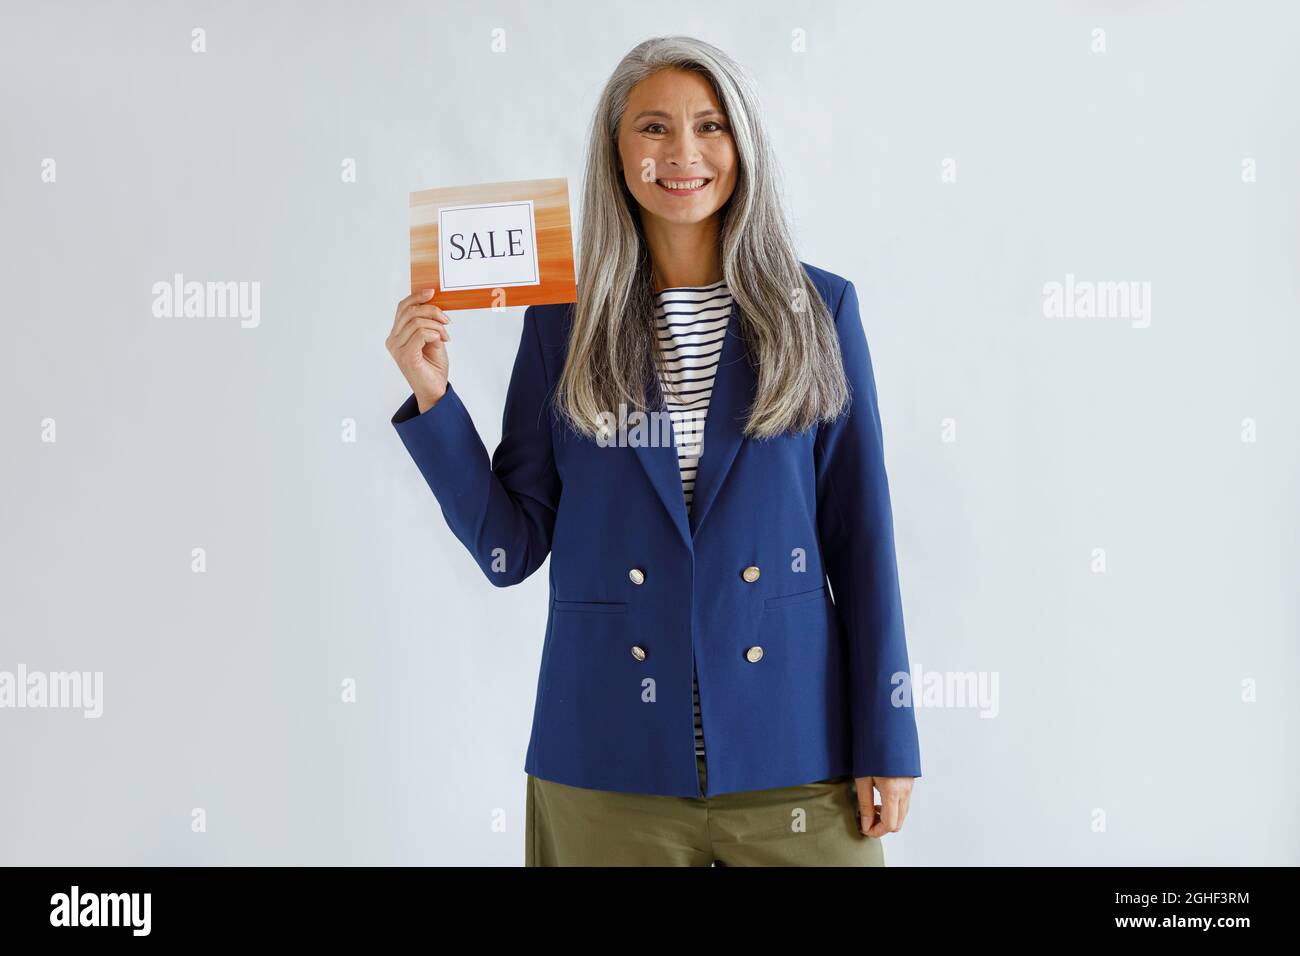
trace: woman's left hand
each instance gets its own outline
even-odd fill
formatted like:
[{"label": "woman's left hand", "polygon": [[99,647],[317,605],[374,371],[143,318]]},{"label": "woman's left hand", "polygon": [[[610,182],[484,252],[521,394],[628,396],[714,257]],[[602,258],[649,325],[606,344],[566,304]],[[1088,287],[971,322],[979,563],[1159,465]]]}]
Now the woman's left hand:
[{"label": "woman's left hand", "polygon": [[[866,836],[878,838],[888,833],[899,831],[907,814],[914,777],[894,777],[868,776],[855,779],[859,805],[859,827]],[[881,794],[881,804],[874,804],[873,787]]]}]

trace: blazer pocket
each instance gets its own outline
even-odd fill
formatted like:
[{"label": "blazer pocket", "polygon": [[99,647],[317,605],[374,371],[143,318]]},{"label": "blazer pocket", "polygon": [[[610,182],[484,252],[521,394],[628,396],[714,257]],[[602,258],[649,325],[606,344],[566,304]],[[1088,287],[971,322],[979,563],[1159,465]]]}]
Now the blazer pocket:
[{"label": "blazer pocket", "polygon": [[815,588],[786,595],[769,597],[764,600],[764,609],[772,609],[819,600],[826,594],[824,584]]},{"label": "blazer pocket", "polygon": [[554,610],[562,612],[578,612],[618,614],[626,612],[627,606],[626,602],[583,602],[554,600],[553,604]]}]

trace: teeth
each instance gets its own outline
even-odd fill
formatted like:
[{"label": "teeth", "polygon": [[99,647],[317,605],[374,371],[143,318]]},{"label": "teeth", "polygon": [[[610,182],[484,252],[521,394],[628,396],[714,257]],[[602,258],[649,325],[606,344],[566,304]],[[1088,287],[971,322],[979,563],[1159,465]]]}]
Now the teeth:
[{"label": "teeth", "polygon": [[657,181],[660,185],[670,189],[687,189],[698,188],[704,185],[708,181],[705,179],[697,179],[692,180],[673,182],[669,182],[661,180]]}]

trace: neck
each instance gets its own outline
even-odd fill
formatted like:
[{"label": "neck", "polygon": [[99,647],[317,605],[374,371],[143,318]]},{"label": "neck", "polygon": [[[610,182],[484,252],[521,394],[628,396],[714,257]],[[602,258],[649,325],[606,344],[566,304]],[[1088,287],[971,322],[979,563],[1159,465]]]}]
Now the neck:
[{"label": "neck", "polygon": [[696,223],[671,223],[655,217],[642,215],[642,222],[653,270],[654,292],[667,288],[711,285],[723,280],[719,244],[720,218],[716,215]]}]

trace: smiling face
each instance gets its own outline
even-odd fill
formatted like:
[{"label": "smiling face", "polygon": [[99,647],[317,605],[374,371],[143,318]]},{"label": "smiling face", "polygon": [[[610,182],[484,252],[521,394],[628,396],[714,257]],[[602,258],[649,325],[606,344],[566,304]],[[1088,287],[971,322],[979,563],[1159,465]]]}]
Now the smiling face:
[{"label": "smiling face", "polygon": [[704,75],[691,70],[664,69],[639,82],[631,90],[619,129],[618,148],[624,180],[641,208],[642,219],[653,217],[675,225],[696,224],[717,214],[734,192],[737,175],[737,153],[729,124],[710,82]]}]

